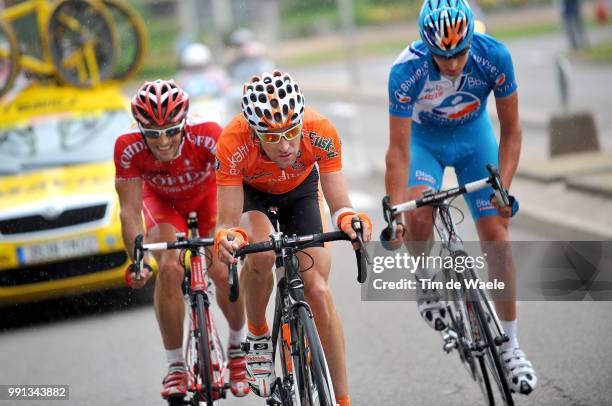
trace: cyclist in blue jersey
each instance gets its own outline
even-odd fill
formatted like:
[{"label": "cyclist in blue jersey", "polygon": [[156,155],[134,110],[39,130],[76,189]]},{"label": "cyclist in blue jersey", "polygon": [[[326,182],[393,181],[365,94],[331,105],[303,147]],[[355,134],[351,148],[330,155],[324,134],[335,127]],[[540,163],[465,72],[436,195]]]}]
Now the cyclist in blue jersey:
[{"label": "cyclist in blue jersey", "polygon": [[[460,185],[489,176],[485,166],[490,163],[498,167],[505,187],[510,187],[517,167],[521,148],[522,131],[519,123],[517,86],[510,53],[502,43],[489,36],[474,32],[474,17],[466,0],[425,0],[419,16],[420,41],[414,42],[403,51],[392,66],[388,82],[390,143],[386,156],[386,189],[392,204],[419,198],[429,189],[440,190],[445,166],[453,166]],[[505,282],[511,300],[496,301],[496,308],[510,341],[502,345],[501,352],[511,388],[514,392],[528,394],[536,388],[537,380],[534,369],[519,346],[516,334],[516,272],[512,259],[511,250],[487,256],[490,274]],[[508,242],[509,219],[518,209],[517,201],[510,207],[498,209],[490,188],[465,195],[481,241]],[[412,252],[418,240],[421,252],[429,252],[433,239],[433,223],[432,208],[425,207],[406,214],[404,225],[399,225],[395,238],[396,245],[404,237]],[[438,331],[446,328],[448,317],[445,302],[421,291],[417,301],[419,310],[425,321]],[[500,125],[499,147],[486,108],[488,96],[493,91]],[[421,269],[418,277],[431,277],[428,269]],[[482,243],[484,251],[490,248]]]}]

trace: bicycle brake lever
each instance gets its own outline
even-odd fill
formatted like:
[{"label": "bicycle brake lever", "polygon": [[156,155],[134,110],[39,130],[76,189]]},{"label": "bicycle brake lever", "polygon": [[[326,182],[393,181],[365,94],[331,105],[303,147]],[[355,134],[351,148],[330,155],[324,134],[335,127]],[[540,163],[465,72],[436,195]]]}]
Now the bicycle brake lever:
[{"label": "bicycle brake lever", "polygon": [[141,272],[143,267],[143,262],[144,258],[143,251],[143,235],[139,234],[135,237],[134,248],[134,256],[133,254],[135,269],[135,275],[134,279],[138,281],[142,278]]}]

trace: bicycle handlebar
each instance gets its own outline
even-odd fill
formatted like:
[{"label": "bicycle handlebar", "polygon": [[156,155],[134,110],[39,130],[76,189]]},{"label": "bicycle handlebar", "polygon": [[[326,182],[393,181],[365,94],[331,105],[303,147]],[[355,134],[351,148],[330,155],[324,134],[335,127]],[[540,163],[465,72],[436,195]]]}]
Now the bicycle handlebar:
[{"label": "bicycle handlebar", "polygon": [[[138,280],[141,278],[141,273],[143,265],[144,251],[157,251],[177,249],[197,249],[203,247],[214,246],[214,238],[194,238],[184,239],[184,233],[177,233],[177,241],[171,242],[161,242],[157,243],[143,244],[143,236],[139,234],[135,237],[134,254],[134,263],[137,269],[135,279]],[[230,289],[229,297],[232,302],[237,301],[239,289],[238,284],[237,270],[229,268],[229,272],[228,281]]]},{"label": "bicycle handlebar", "polygon": [[361,225],[359,220],[353,219],[353,226],[357,233],[357,240],[351,240],[349,236],[342,231],[337,231],[298,236],[296,235],[288,236],[281,233],[275,233],[271,235],[270,240],[249,244],[239,249],[234,252],[234,257],[243,257],[249,254],[270,251],[274,251],[279,253],[286,248],[306,248],[315,244],[342,240],[355,242],[359,245],[359,249],[355,250],[358,272],[357,279],[359,283],[365,283],[367,276],[367,265],[370,261],[362,239],[360,235]]},{"label": "bicycle handlebar", "polygon": [[500,208],[504,208],[510,204],[508,194],[504,188],[501,178],[497,169],[494,165],[490,164],[486,166],[489,173],[489,177],[465,184],[464,186],[437,192],[419,199],[409,201],[392,206],[388,195],[384,197],[382,201],[383,211],[383,217],[387,224],[386,228],[382,230],[380,237],[381,241],[389,241],[395,238],[397,223],[395,216],[400,213],[416,210],[418,208],[429,205],[435,205],[443,202],[447,199],[482,189],[488,186],[493,188],[496,200]]}]

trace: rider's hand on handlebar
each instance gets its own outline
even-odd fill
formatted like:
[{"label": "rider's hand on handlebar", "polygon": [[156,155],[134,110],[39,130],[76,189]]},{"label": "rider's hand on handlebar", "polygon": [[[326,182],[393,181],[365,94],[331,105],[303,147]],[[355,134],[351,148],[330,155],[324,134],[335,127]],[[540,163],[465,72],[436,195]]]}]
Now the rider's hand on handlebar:
[{"label": "rider's hand on handlebar", "polygon": [[138,268],[137,264],[132,263],[125,269],[124,273],[124,277],[126,284],[132,288],[137,289],[143,288],[152,275],[152,269],[150,265],[146,263],[143,264],[142,270],[140,270],[140,278],[136,279]]},{"label": "rider's hand on handlebar", "polygon": [[494,195],[491,195],[491,200],[492,204],[498,211],[501,217],[505,218],[509,218],[514,216],[518,212],[519,208],[518,200],[513,196],[508,194],[509,205],[505,207],[501,208],[498,203]]},{"label": "rider's hand on handlebar", "polygon": [[[233,263],[237,263],[239,260],[232,255],[238,249],[248,244],[248,236],[245,230],[240,228],[231,228],[229,229],[219,229],[215,235],[214,250],[219,259],[224,263],[228,265]],[[234,240],[229,241],[227,236],[232,236]]]},{"label": "rider's hand on handlebar", "polygon": [[[363,213],[359,213],[352,211],[347,211],[339,216],[337,220],[337,227],[351,238],[351,240],[355,240],[357,237],[357,233],[353,227],[352,223],[354,218],[360,221],[362,229],[361,234],[363,242],[371,241],[372,235],[372,222],[370,218],[367,214]],[[353,245],[355,249],[359,249],[361,247],[354,245]]]}]

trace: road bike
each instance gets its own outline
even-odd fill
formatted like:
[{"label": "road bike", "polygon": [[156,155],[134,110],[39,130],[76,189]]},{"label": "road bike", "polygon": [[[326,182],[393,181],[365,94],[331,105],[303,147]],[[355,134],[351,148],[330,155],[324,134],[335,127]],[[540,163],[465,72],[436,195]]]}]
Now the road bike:
[{"label": "road bike", "polygon": [[[177,233],[175,242],[167,242],[144,244],[142,234],[136,237],[134,252],[134,263],[142,270],[144,252],[173,249],[184,250],[190,254],[188,261],[184,261],[185,267],[185,276],[183,284],[183,290],[191,309],[189,317],[189,329],[185,331],[184,353],[187,369],[194,379],[193,386],[187,389],[191,395],[184,399],[168,399],[170,406],[187,405],[198,406],[201,402],[205,402],[207,406],[213,406],[213,401],[225,397],[230,385],[225,379],[228,363],[226,354],[210,311],[210,306],[212,295],[212,285],[207,274],[205,247],[214,246],[214,238],[199,238],[198,223],[196,213],[190,213],[188,217],[188,228],[191,235],[189,239],[184,233]],[[239,292],[239,283],[236,269],[232,268],[229,273],[230,301],[236,302]],[[136,279],[141,276],[137,272]]]},{"label": "road bike", "polygon": [[[334,392],[329,370],[310,306],[306,301],[304,291],[304,282],[301,276],[297,253],[315,244],[350,239],[343,231],[329,232],[298,236],[289,236],[279,231],[278,214],[276,208],[270,208],[270,214],[275,230],[270,236],[270,240],[248,245],[236,251],[233,256],[242,258],[249,254],[268,251],[274,251],[276,255],[275,263],[277,286],[272,334],[273,350],[276,359],[280,360],[282,375],[278,377],[274,385],[272,396],[267,399],[267,405],[306,406],[316,405],[331,406],[336,404]],[[358,233],[357,243],[361,247],[356,253],[358,268],[358,282],[363,283],[366,279],[366,266],[369,261],[360,233],[361,227],[359,220],[353,220],[353,227]],[[250,350],[248,343],[245,343],[245,352]]]},{"label": "road bike", "polygon": [[21,69],[43,77],[57,77],[62,82],[81,87],[95,86],[112,75],[117,54],[117,33],[113,25],[112,16],[106,8],[86,0],[28,0],[8,6],[0,12],[3,23],[0,27],[0,60],[4,67],[0,76],[0,96],[7,92]]},{"label": "road bike", "polygon": [[[446,353],[456,350],[462,362],[473,379],[479,384],[487,405],[495,405],[498,401],[505,405],[510,406],[514,404],[499,351],[500,346],[509,340],[503,330],[487,289],[465,283],[467,280],[480,281],[476,268],[467,265],[462,272],[451,269],[444,269],[440,271],[444,285],[449,281],[459,282],[460,289],[443,289],[450,318],[450,325],[441,332],[443,339],[443,348]],[[396,216],[401,213],[410,211],[426,206],[434,206],[434,225],[441,244],[440,258],[450,257],[453,264],[471,262],[463,260],[469,257],[457,232],[455,222],[451,213],[452,209],[459,210],[451,204],[456,197],[491,186],[499,207],[509,206],[509,198],[503,187],[498,171],[493,165],[486,165],[491,176],[462,186],[442,191],[425,193],[423,198],[391,206],[387,195],[383,199],[383,213],[387,226],[381,234],[381,241],[388,241],[394,237],[397,225]]]},{"label": "road bike", "polygon": [[0,98],[10,90],[21,69],[42,78],[57,78],[60,82],[79,87],[92,87],[108,80],[126,80],[134,76],[143,64],[148,42],[145,24],[136,11],[122,0],[28,0],[11,5],[0,11]]}]

